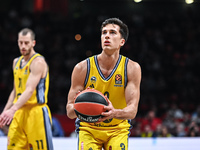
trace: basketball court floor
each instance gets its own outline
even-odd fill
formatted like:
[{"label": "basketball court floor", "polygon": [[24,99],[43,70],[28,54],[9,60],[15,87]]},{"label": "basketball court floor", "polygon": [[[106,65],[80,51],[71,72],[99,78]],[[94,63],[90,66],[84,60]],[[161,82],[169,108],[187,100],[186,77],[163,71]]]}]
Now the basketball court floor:
[{"label": "basketball court floor", "polygon": [[[129,149],[127,150],[200,150],[200,137],[196,138],[132,138],[132,136],[129,140]],[[77,139],[75,138],[65,137],[67,138],[53,138],[54,150],[77,150]],[[0,150],[6,150],[7,138],[5,137],[0,137]]]}]

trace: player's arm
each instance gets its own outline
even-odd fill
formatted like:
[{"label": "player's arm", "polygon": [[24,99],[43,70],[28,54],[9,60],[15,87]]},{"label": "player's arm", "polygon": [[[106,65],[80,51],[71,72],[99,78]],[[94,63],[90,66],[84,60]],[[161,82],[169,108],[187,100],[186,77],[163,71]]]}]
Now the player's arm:
[{"label": "player's arm", "polygon": [[9,109],[3,112],[1,116],[3,118],[0,123],[1,124],[4,126],[5,124],[9,125],[13,117],[15,112],[25,104],[32,95],[37,85],[42,77],[42,76],[47,69],[45,68],[47,67],[46,63],[43,58],[42,58],[39,57],[34,59],[30,67],[31,72],[28,78],[26,85],[26,89],[21,95],[15,104]]},{"label": "player's arm", "polygon": [[73,70],[71,78],[71,85],[68,95],[68,99],[66,107],[67,115],[69,118],[73,119],[77,117],[74,110],[74,99],[77,93],[80,91],[84,90],[84,83],[87,71],[87,64],[86,60],[85,60],[81,62],[76,65]]},{"label": "player's arm", "polygon": [[26,89],[22,94],[17,101],[11,108],[12,109],[17,110],[23,106],[28,100],[32,95],[41,78],[42,78],[44,74],[46,74],[47,69],[47,65],[43,58],[39,57],[38,57],[33,60],[31,65],[30,68],[31,71],[27,81],[26,84]]},{"label": "player's arm", "polygon": [[127,68],[128,80],[127,85],[125,89],[125,96],[127,105],[128,106],[123,109],[116,109],[113,107],[111,102],[109,100],[109,105],[104,107],[109,111],[107,112],[103,112],[102,115],[103,115],[106,116],[98,121],[103,121],[106,119],[116,118],[119,119],[131,119],[135,118],[136,114],[137,114],[139,101],[140,96],[140,92],[141,74],[141,68],[139,64],[130,60],[129,60]]},{"label": "player's arm", "polygon": [[121,113],[118,114],[116,114],[120,116],[115,116],[118,118],[127,119],[134,119],[136,115],[138,110],[138,106],[140,97],[140,92],[141,74],[141,68],[139,64],[130,60],[128,64],[128,72],[127,70],[128,76],[128,80],[127,87],[125,89],[125,96],[127,105],[128,106],[121,110],[123,111],[121,112],[125,114],[121,116],[120,115]]}]

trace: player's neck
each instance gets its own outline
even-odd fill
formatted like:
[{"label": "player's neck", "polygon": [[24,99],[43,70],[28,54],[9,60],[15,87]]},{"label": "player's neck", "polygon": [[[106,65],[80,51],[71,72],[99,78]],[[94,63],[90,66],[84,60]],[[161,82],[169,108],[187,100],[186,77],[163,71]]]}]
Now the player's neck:
[{"label": "player's neck", "polygon": [[113,69],[117,62],[119,57],[119,53],[114,53],[111,55],[107,55],[107,54],[103,52],[99,55],[98,55],[97,59],[100,66],[101,66],[106,69]]},{"label": "player's neck", "polygon": [[24,60],[26,62],[36,53],[33,49],[30,53],[30,54],[26,55],[25,54],[23,58]]},{"label": "player's neck", "polygon": [[106,78],[109,74],[110,76],[110,74],[114,68],[118,60],[119,56],[119,54],[117,55],[106,55],[102,53],[101,54],[97,56],[98,63],[102,73],[103,73]]}]

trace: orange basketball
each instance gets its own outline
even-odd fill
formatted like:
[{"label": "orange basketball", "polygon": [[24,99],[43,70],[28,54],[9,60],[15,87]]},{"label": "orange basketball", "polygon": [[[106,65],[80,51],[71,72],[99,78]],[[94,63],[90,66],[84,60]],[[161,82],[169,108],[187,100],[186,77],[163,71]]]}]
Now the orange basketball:
[{"label": "orange basketball", "polygon": [[86,89],[79,93],[75,98],[74,110],[78,118],[83,121],[92,123],[93,122],[97,122],[99,118],[103,117],[102,116],[101,113],[106,110],[104,110],[104,106],[107,106],[108,104],[106,97],[99,91],[94,89]]}]

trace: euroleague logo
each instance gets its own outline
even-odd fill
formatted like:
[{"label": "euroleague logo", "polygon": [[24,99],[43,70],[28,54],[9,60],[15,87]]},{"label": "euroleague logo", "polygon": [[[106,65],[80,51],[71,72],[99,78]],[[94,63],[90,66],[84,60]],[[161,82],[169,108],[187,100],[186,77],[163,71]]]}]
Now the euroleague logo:
[{"label": "euroleague logo", "polygon": [[118,73],[115,77],[115,84],[122,84],[122,76],[119,74]]},{"label": "euroleague logo", "polygon": [[28,66],[26,66],[24,74],[27,74],[28,72]]}]

